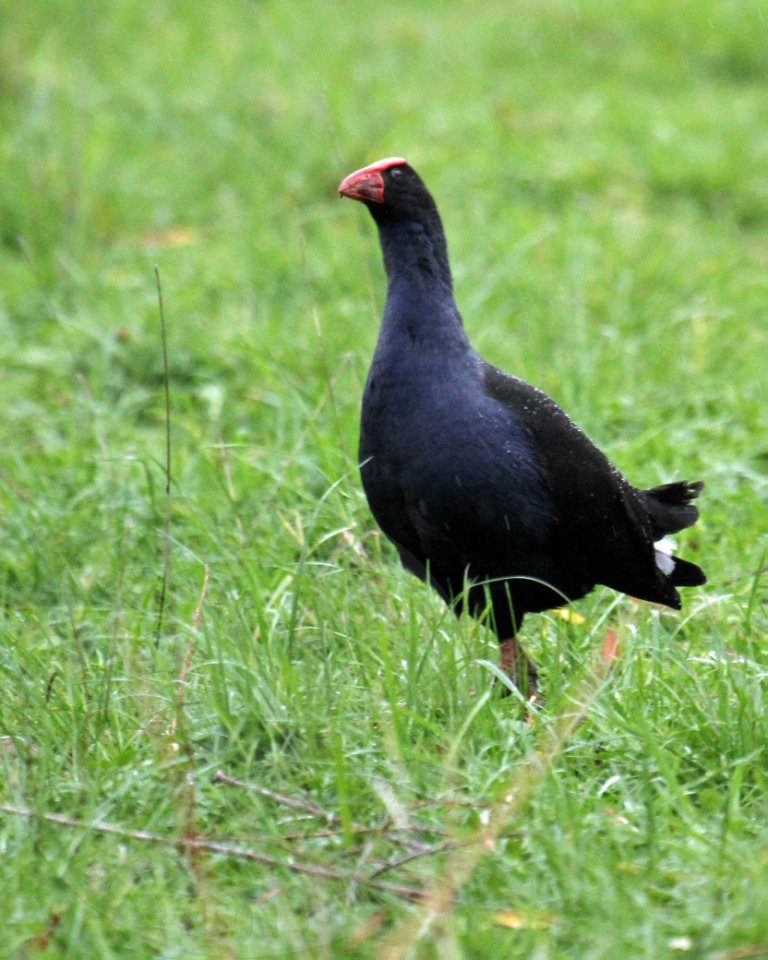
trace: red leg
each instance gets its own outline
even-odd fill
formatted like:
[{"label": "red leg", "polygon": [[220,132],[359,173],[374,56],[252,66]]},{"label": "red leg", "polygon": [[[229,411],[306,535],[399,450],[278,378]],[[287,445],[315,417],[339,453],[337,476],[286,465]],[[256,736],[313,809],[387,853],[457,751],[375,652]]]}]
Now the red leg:
[{"label": "red leg", "polygon": [[500,642],[500,667],[512,681],[521,691],[527,699],[534,699],[537,695],[537,672],[534,664],[526,655],[515,637]]}]

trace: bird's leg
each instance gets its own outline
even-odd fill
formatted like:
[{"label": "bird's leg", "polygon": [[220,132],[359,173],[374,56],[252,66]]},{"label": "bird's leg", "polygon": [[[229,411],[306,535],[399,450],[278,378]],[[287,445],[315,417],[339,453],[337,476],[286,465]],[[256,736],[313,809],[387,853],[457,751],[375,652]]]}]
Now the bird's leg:
[{"label": "bird's leg", "polygon": [[528,700],[535,700],[537,696],[537,671],[535,666],[525,653],[515,637],[500,642],[500,664],[501,668]]}]

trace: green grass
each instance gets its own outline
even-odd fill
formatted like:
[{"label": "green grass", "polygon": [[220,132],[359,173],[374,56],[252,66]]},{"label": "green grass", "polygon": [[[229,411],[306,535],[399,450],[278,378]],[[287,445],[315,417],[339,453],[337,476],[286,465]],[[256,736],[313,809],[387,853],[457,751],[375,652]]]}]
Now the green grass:
[{"label": "green grass", "polygon": [[[609,625],[624,638],[621,660],[581,724],[441,919],[410,951],[411,958],[709,958],[768,957],[766,550],[768,222],[768,23],[751,0],[613,3],[595,0],[322,4],[316,2],[4,2],[0,53],[0,391],[3,457],[0,467],[0,803],[2,958],[384,958],[388,937],[421,908],[366,884],[290,872],[291,862],[361,875],[422,845],[471,837],[553,723]],[[637,484],[705,478],[701,524],[677,538],[711,581],[687,593],[681,616],[597,592],[576,606],[584,625],[544,615],[527,620],[524,635],[541,663],[548,706],[533,726],[490,683],[496,650],[482,625],[453,619],[421,584],[405,575],[376,530],[361,493],[355,459],[358,402],[384,296],[378,246],[365,210],[334,198],[337,181],[355,167],[387,154],[405,154],[425,176],[443,211],[465,323],[483,354],[552,393]],[[157,641],[165,514],[163,365],[153,265],[162,276],[169,340],[172,423],[171,571],[164,622]],[[160,836],[238,843],[277,862],[270,865],[75,826],[99,821]],[[450,884],[456,853],[435,853],[383,873],[379,880],[417,888]],[[320,818],[214,777],[216,771],[323,807]],[[422,832],[394,833],[386,819],[422,823]],[[9,807],[65,817],[66,824],[7,812]]]}]

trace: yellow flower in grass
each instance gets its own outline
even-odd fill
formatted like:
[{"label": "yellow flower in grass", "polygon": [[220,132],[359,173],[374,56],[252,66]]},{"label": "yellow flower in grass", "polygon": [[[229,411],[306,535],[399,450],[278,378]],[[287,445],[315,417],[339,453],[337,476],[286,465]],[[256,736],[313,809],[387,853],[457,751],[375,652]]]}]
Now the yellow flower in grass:
[{"label": "yellow flower in grass", "polygon": [[562,620],[579,626],[585,622],[585,617],[575,611],[565,608],[555,608],[552,612]]},{"label": "yellow flower in grass", "polygon": [[559,920],[555,915],[543,913],[538,915],[522,914],[516,911],[502,910],[493,914],[493,921],[496,925],[515,930],[544,930]]}]

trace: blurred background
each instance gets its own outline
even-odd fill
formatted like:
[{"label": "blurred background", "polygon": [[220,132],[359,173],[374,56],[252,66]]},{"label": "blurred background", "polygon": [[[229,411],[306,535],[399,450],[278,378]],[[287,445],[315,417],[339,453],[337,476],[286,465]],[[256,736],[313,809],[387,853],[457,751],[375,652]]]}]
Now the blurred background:
[{"label": "blurred background", "polygon": [[[222,436],[281,444],[295,409],[287,394],[310,406],[333,384],[337,455],[354,460],[356,400],[375,334],[384,289],[375,236],[364,212],[336,202],[335,187],[344,174],[383,155],[405,155],[423,173],[446,220],[461,307],[474,342],[495,362],[550,390],[629,469],[637,452],[647,464],[663,451],[664,466],[646,473],[676,473],[678,453],[705,457],[708,475],[738,455],[745,470],[754,468],[752,445],[762,404],[768,180],[763,162],[768,148],[768,47],[759,3],[697,0],[669,6],[648,0],[620,8],[608,2],[355,4],[233,2],[59,3],[6,4],[0,55],[2,109],[1,309],[6,446],[20,455],[36,432],[55,456],[56,435],[119,405],[120,422],[109,422],[110,453],[152,427],[161,362],[153,267],[158,264],[166,294],[175,405],[211,416]],[[725,433],[732,450],[716,448]]]}]

